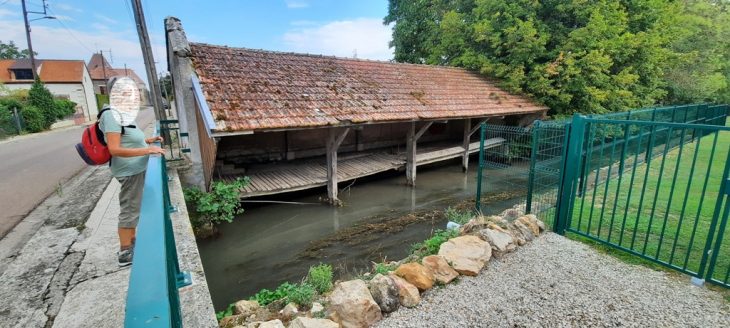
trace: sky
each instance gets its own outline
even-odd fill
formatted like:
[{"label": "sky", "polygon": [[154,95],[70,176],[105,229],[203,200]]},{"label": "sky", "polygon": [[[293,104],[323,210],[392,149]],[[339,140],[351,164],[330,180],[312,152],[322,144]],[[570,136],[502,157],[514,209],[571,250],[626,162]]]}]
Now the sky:
[{"label": "sky", "polygon": [[[158,73],[166,70],[164,24],[164,17],[171,16],[179,18],[190,41],[245,48],[351,57],[375,60],[391,60],[394,51],[388,47],[392,32],[390,26],[384,26],[382,22],[387,12],[388,0],[239,0],[217,1],[169,0],[142,0]],[[93,53],[102,50],[114,68],[123,68],[125,64],[147,82],[140,46],[129,0],[46,0],[48,15],[58,19],[41,19],[30,22],[33,47],[38,59],[74,59],[88,62]],[[27,47],[20,0],[0,0],[0,39],[4,44],[13,41],[21,50]],[[26,0],[28,11],[43,11],[42,0]],[[42,18],[42,14],[31,14],[28,19]],[[111,56],[106,52],[111,49]]]}]

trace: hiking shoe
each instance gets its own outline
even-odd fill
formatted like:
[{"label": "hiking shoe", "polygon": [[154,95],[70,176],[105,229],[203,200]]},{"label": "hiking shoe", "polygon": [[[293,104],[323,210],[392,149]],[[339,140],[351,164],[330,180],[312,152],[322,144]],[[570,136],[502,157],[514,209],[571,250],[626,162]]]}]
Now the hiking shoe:
[{"label": "hiking shoe", "polygon": [[118,263],[119,267],[124,267],[132,264],[133,256],[134,255],[133,248],[131,248],[119,252],[118,255]]}]

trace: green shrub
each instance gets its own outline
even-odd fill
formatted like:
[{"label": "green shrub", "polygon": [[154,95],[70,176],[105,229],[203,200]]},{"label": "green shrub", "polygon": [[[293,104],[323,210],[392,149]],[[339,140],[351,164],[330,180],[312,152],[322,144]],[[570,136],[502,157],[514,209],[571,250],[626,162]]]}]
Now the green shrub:
[{"label": "green shrub", "polygon": [[445,231],[437,229],[432,237],[426,240],[422,243],[414,244],[411,251],[413,253],[417,253],[421,256],[426,256],[433,255],[437,254],[442,244],[450,239],[458,236],[460,231],[451,229]]},{"label": "green shrub", "polygon": [[466,224],[472,217],[472,213],[469,211],[464,212],[460,212],[450,207],[448,207],[445,211],[445,216],[448,221],[454,222],[459,224],[462,225]]},{"label": "green shrub", "polygon": [[235,303],[231,303],[226,310],[216,313],[216,317],[219,322],[224,318],[232,315],[233,313],[233,309],[235,305]]},{"label": "green shrub", "polygon": [[29,92],[29,104],[38,108],[45,119],[44,129],[49,128],[57,119],[56,107],[54,101],[52,93],[44,85],[39,78],[36,78]]},{"label": "green shrub", "polygon": [[40,110],[36,107],[32,106],[29,106],[22,109],[21,114],[26,126],[26,130],[32,133],[40,132],[46,129],[46,121],[44,116]]},{"label": "green shrub", "polygon": [[3,108],[7,110],[12,113],[13,112],[13,108],[17,108],[18,111],[21,111],[24,106],[23,106],[21,102],[16,99],[12,98],[0,98],[0,108]]},{"label": "green shrub", "polygon": [[218,224],[224,221],[231,223],[236,214],[242,214],[244,210],[240,205],[240,201],[239,190],[249,184],[249,177],[239,178],[234,183],[218,182],[212,182],[210,192],[204,192],[198,188],[183,189],[186,202],[195,206],[195,211],[200,216],[190,220],[194,228],[202,226],[209,223]]},{"label": "green shrub", "polygon": [[75,102],[68,100],[54,100],[54,106],[56,114],[56,118],[60,120],[71,115],[75,114],[75,108],[77,104]]},{"label": "green shrub", "polygon": [[330,290],[332,286],[333,273],[331,265],[321,263],[317,266],[310,267],[309,274],[306,281],[314,287],[319,293],[323,294]]},{"label": "green shrub", "polygon": [[375,268],[375,274],[379,274],[386,275],[391,271],[397,270],[395,269],[398,267],[394,266],[388,266],[383,263],[378,263]]},{"label": "green shrub", "polygon": [[315,287],[310,284],[305,282],[298,286],[294,288],[289,296],[290,301],[295,303],[300,306],[311,308],[312,304],[313,297],[315,293]]},{"label": "green shrub", "polygon": [[296,285],[292,285],[287,282],[282,283],[275,291],[270,291],[266,289],[263,289],[258,293],[254,296],[250,297],[250,300],[257,300],[260,306],[265,306],[272,303],[285,297],[289,297],[293,291],[296,287]]}]

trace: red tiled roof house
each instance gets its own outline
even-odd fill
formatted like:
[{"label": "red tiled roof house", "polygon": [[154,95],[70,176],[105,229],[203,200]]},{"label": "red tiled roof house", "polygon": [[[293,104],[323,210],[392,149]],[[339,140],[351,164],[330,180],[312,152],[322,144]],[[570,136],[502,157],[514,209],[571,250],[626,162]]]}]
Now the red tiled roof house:
[{"label": "red tiled roof house", "polygon": [[[96,119],[97,109],[96,99],[94,95],[92,81],[83,60],[47,60],[37,59],[35,69],[41,80],[57,99],[71,100],[77,104],[77,121],[81,122]],[[34,81],[30,59],[9,59],[0,61],[0,81],[11,90],[30,89]]]},{"label": "red tiled roof house", "polygon": [[206,186],[211,179],[230,180],[245,171],[252,183],[241,192],[243,197],[271,194],[327,185],[330,200],[337,201],[336,183],[392,169],[406,168],[408,184],[415,185],[416,166],[461,156],[466,171],[469,153],[478,152],[478,137],[475,132],[481,122],[524,126],[545,115],[547,107],[521,96],[512,95],[496,87],[495,82],[466,69],[373,61],[247,49],[188,42],[178,19],[166,19],[169,69],[172,75],[181,128],[191,134],[188,142],[193,159],[193,172],[200,172],[202,186]]}]

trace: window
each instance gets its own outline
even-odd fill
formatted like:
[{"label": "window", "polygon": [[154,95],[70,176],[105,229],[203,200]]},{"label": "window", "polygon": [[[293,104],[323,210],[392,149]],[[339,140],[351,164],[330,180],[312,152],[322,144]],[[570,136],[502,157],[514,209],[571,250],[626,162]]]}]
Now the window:
[{"label": "window", "polygon": [[33,80],[33,76],[32,71],[31,69],[17,69],[19,70],[14,70],[16,80]]}]

